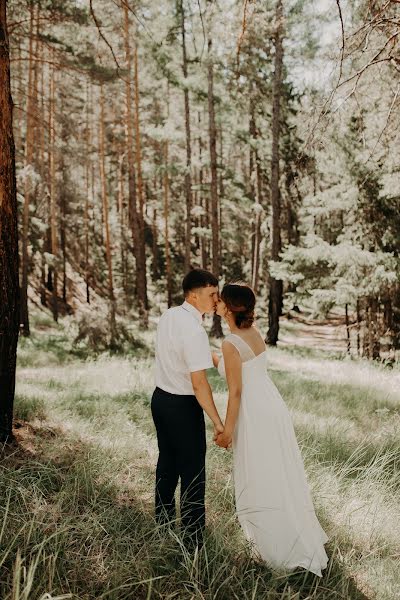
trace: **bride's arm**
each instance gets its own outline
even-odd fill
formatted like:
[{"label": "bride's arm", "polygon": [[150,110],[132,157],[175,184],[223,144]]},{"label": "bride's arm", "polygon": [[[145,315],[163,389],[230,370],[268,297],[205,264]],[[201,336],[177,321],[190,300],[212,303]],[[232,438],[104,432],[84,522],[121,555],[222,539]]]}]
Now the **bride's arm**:
[{"label": "bride's arm", "polygon": [[228,389],[228,403],[225,423],[224,432],[217,437],[217,444],[225,447],[231,443],[232,437],[236,424],[239,411],[242,388],[242,362],[238,351],[229,341],[224,341],[222,345]]},{"label": "bride's arm", "polygon": [[213,351],[211,352],[212,356],[213,364],[215,368],[218,368],[218,365],[221,357],[220,356],[217,352]]}]

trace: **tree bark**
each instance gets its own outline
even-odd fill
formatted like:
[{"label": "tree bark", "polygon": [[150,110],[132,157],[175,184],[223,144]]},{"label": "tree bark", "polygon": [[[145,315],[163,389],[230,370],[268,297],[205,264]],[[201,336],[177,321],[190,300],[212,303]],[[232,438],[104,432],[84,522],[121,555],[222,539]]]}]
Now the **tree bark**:
[{"label": "tree bark", "polygon": [[119,216],[120,238],[120,257],[121,263],[122,285],[124,292],[126,304],[128,308],[130,305],[127,282],[127,271],[126,250],[125,227],[125,212],[124,189],[124,164],[125,158],[123,153],[123,149],[120,149],[120,155],[118,173],[118,210]]},{"label": "tree bark", "polygon": [[56,183],[55,154],[56,150],[55,145],[55,75],[54,66],[51,66],[50,87],[49,110],[50,117],[49,122],[49,133],[50,137],[49,146],[49,186],[50,194],[51,252],[53,256],[52,279],[52,309],[54,322],[58,322],[58,218],[57,195]]},{"label": "tree bark", "polygon": [[9,44],[7,29],[6,6],[6,0],[0,0],[0,443],[5,443],[12,440],[12,422],[15,387],[16,356],[19,328],[19,273],[16,184],[15,171],[15,151],[13,133],[13,106],[11,94]]},{"label": "tree bark", "polygon": [[[252,200],[254,201],[254,213],[252,239],[252,270],[251,285],[256,295],[258,291],[259,281],[260,258],[261,240],[262,200],[262,176],[260,160],[257,150],[250,147],[250,158],[249,162],[250,178],[250,187]],[[257,132],[254,101],[252,97],[250,97],[250,112],[249,133],[252,141],[257,139]],[[250,95],[252,91],[250,88]]]},{"label": "tree bark", "polygon": [[89,245],[90,235],[89,227],[90,185],[91,157],[90,150],[91,152],[91,127],[89,113],[89,108],[92,108],[90,89],[90,83],[88,83],[86,93],[86,130],[85,134],[86,150],[86,162],[85,166],[86,170],[86,194],[85,198],[84,221],[85,253],[85,275],[86,297],[86,302],[90,305],[90,281]]},{"label": "tree bark", "polygon": [[[62,121],[60,134],[63,150],[60,154],[59,166],[59,170],[61,174],[61,183],[59,191],[60,217],[59,221],[60,245],[62,260],[62,298],[64,303],[67,304],[67,275],[66,271],[67,265],[67,226],[66,222],[67,216],[67,206],[68,178],[67,169],[64,158],[64,149],[66,149],[68,145],[68,137],[65,120],[63,119]],[[61,96],[60,107],[61,114],[64,115],[65,106],[63,96]]]},{"label": "tree bark", "polygon": [[62,298],[64,303],[67,304],[67,275],[66,271],[67,261],[67,248],[66,225],[66,210],[67,212],[65,189],[63,189],[61,196],[61,208],[60,231],[60,241],[62,257]]},{"label": "tree bark", "polygon": [[[45,93],[44,70],[44,65],[42,61],[43,53],[43,45],[38,43],[38,69],[40,66],[40,88],[38,92],[38,101],[40,97],[40,117],[37,126],[37,136],[39,144],[38,155],[38,168],[41,178],[43,187],[47,177],[47,172],[45,158],[45,136],[46,126]],[[48,237],[48,231],[46,230],[43,236],[41,246],[41,273],[40,296],[41,304],[46,307],[47,305],[46,282],[46,267],[45,252],[49,252]],[[38,103],[38,111],[39,109],[39,101]]]},{"label": "tree bark", "polygon": [[[280,151],[279,152],[280,130],[280,119],[283,76],[283,9],[282,0],[277,0],[275,20],[275,66],[273,84],[272,130],[271,184],[272,230],[272,238],[271,259],[278,262],[281,249],[280,201],[279,177],[280,175],[279,165]],[[269,326],[266,341],[269,345],[276,346],[278,340],[279,326],[279,318],[282,312],[283,290],[283,286],[282,281],[269,276]]]},{"label": "tree bark", "polygon": [[138,217],[138,228],[139,240],[138,255],[139,263],[137,266],[137,290],[140,306],[143,307],[141,315],[141,326],[147,329],[148,323],[148,312],[149,306],[148,302],[147,287],[146,250],[144,231],[145,227],[144,218],[144,195],[142,171],[141,146],[140,121],[139,110],[139,78],[138,55],[138,46],[135,40],[134,47],[134,103],[135,109],[134,113],[135,133],[135,137],[137,186],[139,204]]},{"label": "tree bark", "polygon": [[[29,233],[29,217],[31,198],[31,188],[32,182],[26,173],[25,177],[24,196],[22,227],[22,254],[21,277],[21,334],[28,337],[30,333],[28,303],[28,281],[29,259],[28,251]],[[33,46],[35,12],[32,0],[29,4],[29,40],[28,87],[27,92],[26,117],[25,159],[24,162],[25,168],[32,166],[33,160],[33,141],[34,137],[33,108],[34,82],[34,76],[35,66]]]},{"label": "tree bark", "polygon": [[136,187],[136,175],[135,162],[133,150],[134,144],[132,106],[132,92],[131,88],[132,68],[132,60],[130,44],[130,32],[129,15],[127,3],[123,3],[124,17],[124,37],[126,69],[125,82],[126,110],[126,121],[125,125],[126,139],[126,152],[128,172],[128,214],[130,226],[132,234],[133,248],[136,270],[136,292],[138,303],[139,320],[146,326],[147,320],[146,300],[143,296],[143,290],[141,286],[141,280],[139,277],[141,270],[142,258],[144,254],[141,249],[141,239],[140,232],[141,228],[140,219],[140,210],[138,210],[138,203]]},{"label": "tree bark", "polygon": [[370,310],[369,330],[370,342],[370,355],[374,361],[380,359],[380,338],[379,315],[379,306],[377,298],[374,297],[369,300]]},{"label": "tree bark", "polygon": [[[209,9],[208,38],[207,42],[208,50],[208,89],[209,137],[210,166],[211,182],[211,192],[210,196],[211,208],[212,253],[212,272],[218,279],[220,272],[219,235],[219,209],[218,186],[217,155],[217,132],[215,118],[214,79],[214,68],[212,52],[211,13],[213,6],[213,0],[208,0]],[[219,338],[223,336],[221,318],[214,313],[211,334]]]},{"label": "tree bark", "polygon": [[398,285],[395,291],[393,296],[392,307],[393,314],[392,315],[392,326],[391,330],[392,336],[392,341],[394,350],[400,350],[400,286]]},{"label": "tree bark", "polygon": [[152,260],[153,266],[152,264],[153,275],[154,281],[157,282],[160,276],[159,269],[158,241],[157,215],[157,207],[153,206],[152,231]]},{"label": "tree bark", "polygon": [[[204,232],[207,227],[208,220],[207,207],[207,200],[203,193],[204,175],[204,171],[202,163],[203,151],[203,145],[201,131],[201,114],[199,110],[198,115],[198,124],[200,132],[198,140],[199,164],[200,162],[199,175],[199,203],[203,210],[200,220],[200,224]],[[208,269],[207,240],[206,236],[202,233],[200,243],[201,265],[203,269]]]},{"label": "tree bark", "polygon": [[369,302],[367,298],[366,302],[365,313],[365,317],[363,331],[363,341],[362,356],[370,359],[371,352],[370,343],[370,313]]},{"label": "tree bark", "polygon": [[189,98],[189,92],[186,85],[186,81],[188,76],[188,65],[186,45],[185,20],[185,16],[183,4],[183,0],[179,1],[179,9],[181,21],[182,55],[183,60],[182,65],[183,74],[185,79],[184,94],[185,127],[186,137],[186,168],[184,180],[186,205],[185,241],[185,257],[184,264],[185,272],[189,271],[191,264],[191,221],[192,199],[192,176],[191,172],[192,168],[191,149],[190,105]]},{"label": "tree bark", "polygon": [[345,304],[345,318],[346,328],[347,348],[347,352],[350,356],[351,352],[351,348],[350,333],[350,328],[348,310],[348,304]]},{"label": "tree bark", "polygon": [[105,165],[105,124],[104,101],[103,85],[100,83],[100,117],[99,138],[100,146],[99,150],[101,187],[104,225],[104,234],[106,249],[106,255],[108,274],[108,290],[109,300],[110,322],[110,347],[114,349],[116,341],[116,312],[114,292],[110,236],[109,219],[109,209]]},{"label": "tree bark", "polygon": [[164,140],[164,168],[163,181],[164,203],[164,232],[165,250],[166,272],[167,296],[167,301],[168,309],[172,304],[172,287],[171,268],[170,251],[169,228],[169,202],[170,190],[168,168],[169,163],[168,140]]}]

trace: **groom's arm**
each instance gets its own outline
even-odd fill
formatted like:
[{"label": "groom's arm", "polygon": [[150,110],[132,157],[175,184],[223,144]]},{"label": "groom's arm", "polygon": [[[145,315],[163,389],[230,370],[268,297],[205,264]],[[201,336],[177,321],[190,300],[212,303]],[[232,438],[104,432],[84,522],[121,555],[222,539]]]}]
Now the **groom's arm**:
[{"label": "groom's arm", "polygon": [[222,432],[224,428],[213,399],[211,388],[207,379],[206,372],[205,370],[190,372],[193,387],[196,398],[200,405],[212,421],[217,432]]}]

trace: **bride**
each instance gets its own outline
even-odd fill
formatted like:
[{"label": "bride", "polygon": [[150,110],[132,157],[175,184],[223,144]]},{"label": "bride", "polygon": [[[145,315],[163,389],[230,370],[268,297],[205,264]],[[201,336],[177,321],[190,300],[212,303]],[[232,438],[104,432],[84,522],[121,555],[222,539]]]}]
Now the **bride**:
[{"label": "bride", "polygon": [[251,543],[256,553],[272,567],[290,569],[302,567],[319,576],[327,564],[327,556],[324,548],[327,538],[316,517],[301,457],[289,412],[281,396],[266,371],[266,351],[263,339],[253,324],[254,318],[255,296],[251,288],[243,284],[228,284],[223,287],[216,311],[228,324],[231,333],[222,342],[223,356],[219,359],[214,353],[214,364],[218,367],[219,373],[227,379],[229,394],[224,432],[216,436],[216,444],[226,448],[232,443],[233,448],[236,509],[239,521],[246,537]]}]

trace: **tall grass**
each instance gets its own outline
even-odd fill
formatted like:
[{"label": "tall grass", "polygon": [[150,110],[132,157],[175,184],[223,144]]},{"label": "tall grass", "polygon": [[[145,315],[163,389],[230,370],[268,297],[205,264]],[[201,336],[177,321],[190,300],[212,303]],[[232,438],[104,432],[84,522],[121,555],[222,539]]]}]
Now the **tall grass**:
[{"label": "tall grass", "polygon": [[[27,351],[19,367],[16,407],[18,445],[3,453],[0,475],[0,596],[2,600],[66,598],[83,599],[206,599],[328,600],[373,598],[391,600],[400,597],[399,551],[400,527],[399,476],[400,460],[398,393],[389,386],[398,376],[354,361],[351,375],[344,361],[297,355],[280,350],[268,352],[272,376],[291,409],[319,517],[330,538],[329,567],[321,580],[304,571],[288,574],[275,572],[253,559],[235,518],[231,471],[232,455],[212,445],[209,428],[206,545],[197,557],[189,556],[182,545],[178,527],[162,532],[153,520],[153,481],[157,450],[148,402],[152,389],[152,361],[144,355],[138,358],[105,356],[83,361],[57,355],[43,339],[34,358]],[[223,413],[227,396],[224,384],[214,370],[210,375],[218,405]],[[377,375],[382,385],[364,386]]]}]

